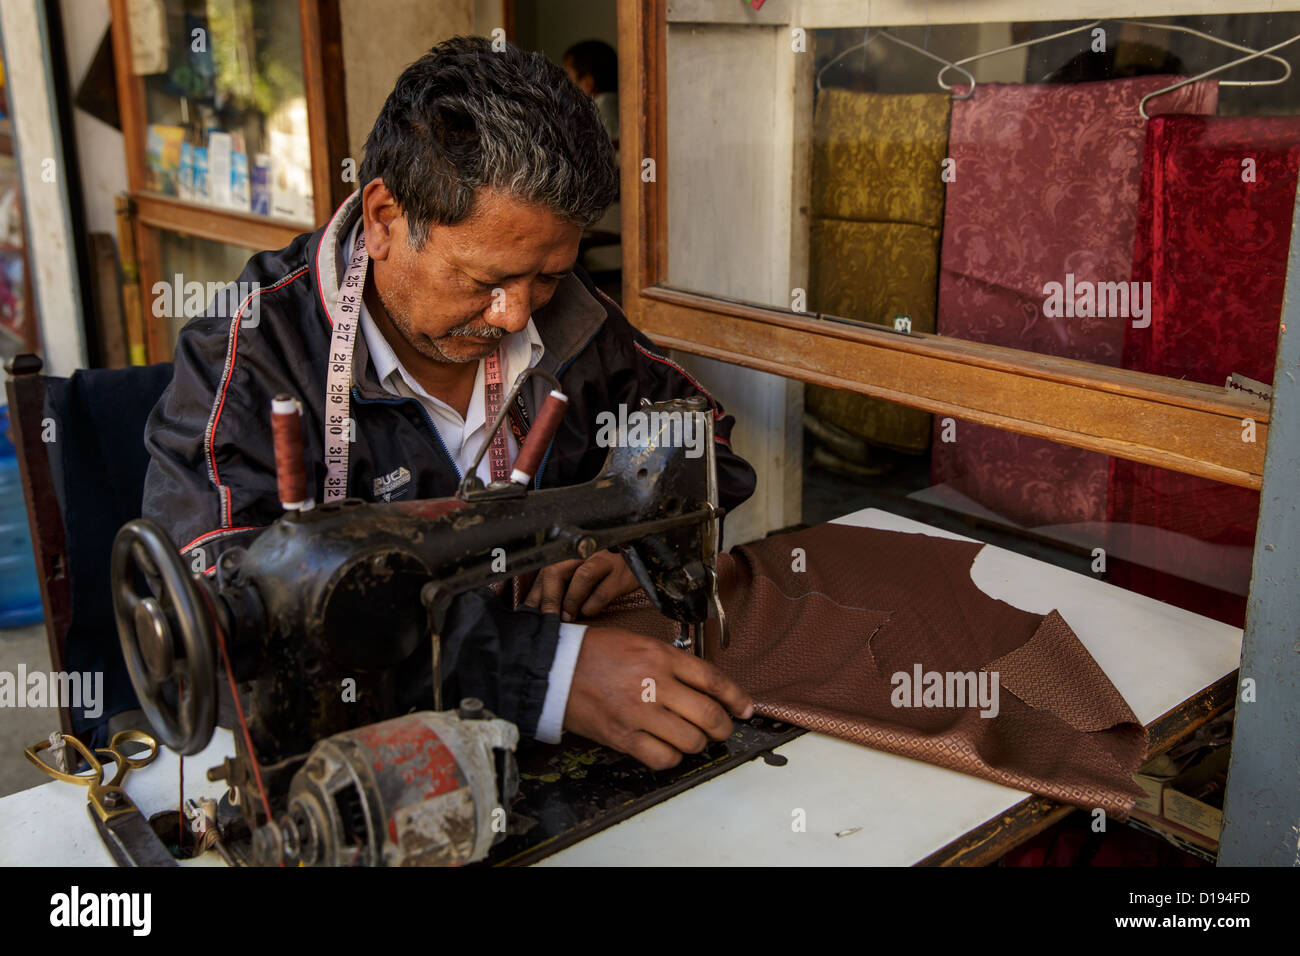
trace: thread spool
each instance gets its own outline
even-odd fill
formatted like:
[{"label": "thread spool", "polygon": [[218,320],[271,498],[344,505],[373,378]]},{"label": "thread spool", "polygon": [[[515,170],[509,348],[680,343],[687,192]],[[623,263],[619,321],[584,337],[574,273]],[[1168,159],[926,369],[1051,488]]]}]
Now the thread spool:
[{"label": "thread spool", "polygon": [[568,407],[567,395],[557,390],[551,390],[544,402],[535,422],[528,433],[517,457],[511,475],[511,482],[528,486],[534,476],[545,452],[552,440]]},{"label": "thread spool", "polygon": [[289,395],[281,394],[273,398],[271,412],[274,454],[276,464],[277,486],[280,501],[284,510],[308,510],[313,504],[308,497],[305,471],[300,404]]}]

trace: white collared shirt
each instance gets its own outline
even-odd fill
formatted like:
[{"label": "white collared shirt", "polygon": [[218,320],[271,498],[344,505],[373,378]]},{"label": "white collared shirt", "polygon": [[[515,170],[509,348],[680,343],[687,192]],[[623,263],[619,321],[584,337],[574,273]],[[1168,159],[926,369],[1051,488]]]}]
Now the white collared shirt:
[{"label": "white collared shirt", "polygon": [[[363,301],[360,309],[359,324],[381,385],[388,393],[418,401],[427,413],[462,477],[487,440],[490,423],[486,419],[485,361],[479,360],[471,400],[464,417],[443,401],[430,395],[402,365],[391,345],[370,315]],[[560,741],[569,692],[586,626],[561,622],[556,652],[548,675],[548,685],[534,738],[546,744]],[[503,336],[499,343],[502,361],[502,396],[503,402],[519,373],[540,361],[545,348],[531,318],[523,330]],[[509,460],[512,464],[518,453],[518,445],[507,423],[502,423],[507,435]],[[485,484],[490,483],[490,455],[484,454],[477,473]],[[349,236],[347,248],[353,248],[359,223]]]},{"label": "white collared shirt", "polygon": [[[380,383],[391,394],[417,400],[429,416],[460,475],[464,476],[487,439],[487,431],[491,424],[487,419],[485,369],[485,359],[479,359],[469,406],[464,417],[449,405],[428,393],[400,362],[393,348],[372,318],[363,301],[360,311],[360,326]],[[502,400],[506,398],[519,373],[539,362],[545,350],[531,318],[523,330],[503,336],[499,343],[502,372]],[[518,453],[518,445],[507,422],[502,424],[507,436],[509,458],[512,463]],[[491,482],[489,456],[484,454],[477,473],[486,485]]]}]

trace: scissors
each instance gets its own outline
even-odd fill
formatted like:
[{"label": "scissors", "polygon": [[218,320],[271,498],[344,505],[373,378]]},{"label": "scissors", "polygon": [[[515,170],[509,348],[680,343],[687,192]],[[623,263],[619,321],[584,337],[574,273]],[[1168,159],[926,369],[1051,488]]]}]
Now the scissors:
[{"label": "scissors", "polygon": [[[158,755],[158,742],[146,732],[135,730],[123,730],[114,735],[108,747],[92,750],[71,734],[53,733],[50,738],[25,749],[24,753],[30,762],[55,779],[88,788],[88,811],[108,849],[119,866],[175,866],[176,862],[122,787],[122,783],[129,772],[150,765]],[[38,756],[41,751],[68,744],[82,756],[89,768],[86,773],[72,773],[54,767]],[[117,765],[113,776],[105,784],[103,767],[110,763]],[[128,756],[123,749],[132,743],[144,745],[144,750]]]}]

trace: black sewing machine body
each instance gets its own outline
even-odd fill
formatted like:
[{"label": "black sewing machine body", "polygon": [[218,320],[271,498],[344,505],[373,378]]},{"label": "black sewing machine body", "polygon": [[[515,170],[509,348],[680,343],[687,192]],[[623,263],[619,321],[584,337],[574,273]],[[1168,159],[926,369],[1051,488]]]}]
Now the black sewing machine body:
[{"label": "black sewing machine body", "polygon": [[[439,637],[450,602],[457,594],[618,545],[657,609],[684,624],[682,646],[700,649],[703,622],[718,606],[714,568],[719,532],[711,414],[701,399],[647,405],[643,410],[691,416],[704,439],[695,456],[665,428],[640,443],[612,447],[601,475],[579,486],[530,491],[519,485],[465,486],[455,498],[372,504],[350,499],[287,513],[246,547],[224,552],[213,576],[192,575],[181,566],[164,534],[146,521],[125,525],[115,546],[113,581],[124,653],[143,706],[165,744],[183,753],[196,753],[210,741],[216,713],[219,639],[224,641],[255,753],[251,754],[237,731],[237,756],[208,775],[237,789],[241,813],[251,830],[265,822],[266,812],[255,794],[263,787],[276,814],[318,742],[401,715],[398,684],[413,668],[438,669]],[[498,760],[499,785],[512,775]],[[500,791],[503,806],[513,795]]]}]

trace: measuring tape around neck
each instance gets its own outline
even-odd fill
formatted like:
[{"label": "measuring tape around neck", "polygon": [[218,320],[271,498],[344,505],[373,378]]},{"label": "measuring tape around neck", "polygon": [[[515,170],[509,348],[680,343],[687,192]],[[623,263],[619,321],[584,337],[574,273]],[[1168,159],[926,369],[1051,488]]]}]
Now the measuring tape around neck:
[{"label": "measuring tape around neck", "polygon": [[364,230],[359,230],[351,259],[339,288],[338,307],[333,318],[333,330],[327,368],[327,383],[324,420],[324,444],[326,473],[323,497],[325,501],[342,499],[347,496],[350,442],[354,428],[350,416],[353,355],[356,339],[360,333],[360,315],[368,258],[364,238]]},{"label": "measuring tape around neck", "polygon": [[[490,427],[499,413],[503,397],[503,358],[499,347],[483,359],[485,386],[485,427]],[[490,436],[489,453],[489,473],[491,482],[504,482],[510,479],[508,440],[509,427],[503,423],[503,427]]]},{"label": "measuring tape around neck", "polygon": [[[324,440],[326,474],[323,498],[326,502],[347,497],[350,442],[355,427],[350,419],[353,355],[357,336],[361,334],[360,318],[368,260],[363,231],[359,230],[353,254],[339,288],[338,305],[334,320],[327,374]],[[485,361],[486,419],[488,426],[495,420],[501,403],[503,362],[499,348]],[[509,479],[509,458],[505,429],[500,429],[492,439],[489,457],[490,474],[493,482]]]}]

